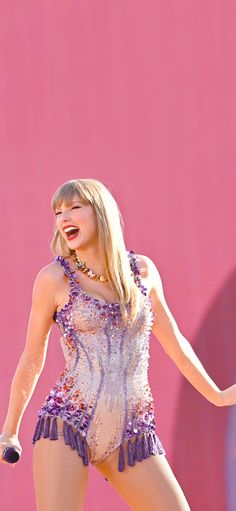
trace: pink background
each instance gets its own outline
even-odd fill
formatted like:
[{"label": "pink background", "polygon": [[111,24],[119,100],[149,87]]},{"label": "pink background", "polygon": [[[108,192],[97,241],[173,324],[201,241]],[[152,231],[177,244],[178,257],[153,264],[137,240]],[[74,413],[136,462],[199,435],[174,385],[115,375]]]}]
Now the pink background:
[{"label": "pink background", "polygon": [[[12,378],[24,344],[34,278],[40,269],[53,259],[49,247],[53,224],[50,201],[55,189],[66,180],[78,177],[96,177],[109,187],[119,203],[125,222],[126,248],[149,255],[155,262],[161,274],[167,301],[181,331],[191,343],[204,366],[219,387],[226,388],[236,380],[235,313],[236,284],[235,265],[235,207],[236,41],[236,6],[234,0],[165,1],[103,1],[4,1],[0,3],[0,51],[1,73],[0,85],[1,203],[1,350],[0,365],[1,425],[5,417]],[[155,401],[158,430],[170,463],[188,499],[192,511],[211,508],[215,511],[233,511],[236,499],[234,478],[236,459],[235,435],[236,419],[235,407],[215,408],[193,388],[163,351],[156,338],[151,337],[150,379]],[[11,471],[7,465],[1,465],[0,489],[2,510],[35,509],[32,469],[32,437],[38,409],[64,363],[57,329],[53,326],[45,367],[22,421],[20,435],[23,451],[20,463]],[[86,499],[85,511],[126,511],[128,507],[101,474],[90,466],[90,476]]]}]

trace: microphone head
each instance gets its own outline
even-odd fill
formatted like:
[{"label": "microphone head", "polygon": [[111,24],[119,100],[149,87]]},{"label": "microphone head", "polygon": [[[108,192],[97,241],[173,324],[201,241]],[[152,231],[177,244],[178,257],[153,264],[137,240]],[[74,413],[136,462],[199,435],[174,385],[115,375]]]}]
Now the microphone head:
[{"label": "microphone head", "polygon": [[20,456],[19,452],[13,447],[8,447],[3,451],[2,456],[8,463],[15,463],[19,460]]}]

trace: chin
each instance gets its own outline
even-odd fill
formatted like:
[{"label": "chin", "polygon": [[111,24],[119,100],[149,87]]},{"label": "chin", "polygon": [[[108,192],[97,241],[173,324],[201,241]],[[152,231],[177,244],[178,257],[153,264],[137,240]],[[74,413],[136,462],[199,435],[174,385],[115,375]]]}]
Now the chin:
[{"label": "chin", "polygon": [[72,243],[67,245],[69,246],[68,247],[72,250],[76,250],[80,248],[81,248],[81,243],[74,244]]}]

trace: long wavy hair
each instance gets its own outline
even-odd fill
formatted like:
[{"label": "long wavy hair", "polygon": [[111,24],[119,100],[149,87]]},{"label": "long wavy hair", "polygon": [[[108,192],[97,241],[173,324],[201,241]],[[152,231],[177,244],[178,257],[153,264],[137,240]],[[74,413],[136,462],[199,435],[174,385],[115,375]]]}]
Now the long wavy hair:
[{"label": "long wavy hair", "polygon": [[[63,202],[68,207],[76,194],[82,203],[91,205],[94,209],[97,218],[99,250],[105,266],[105,273],[110,281],[112,287],[117,293],[119,300],[122,319],[125,324],[133,324],[137,317],[141,303],[141,293],[134,281],[134,277],[131,270],[123,233],[124,229],[124,223],[117,203],[110,191],[100,181],[93,179],[72,179],[63,184],[57,189],[52,198],[51,205],[53,211],[60,207]],[[51,250],[54,255],[60,255],[66,258],[70,257],[73,253],[57,228],[56,227],[51,244]]]}]

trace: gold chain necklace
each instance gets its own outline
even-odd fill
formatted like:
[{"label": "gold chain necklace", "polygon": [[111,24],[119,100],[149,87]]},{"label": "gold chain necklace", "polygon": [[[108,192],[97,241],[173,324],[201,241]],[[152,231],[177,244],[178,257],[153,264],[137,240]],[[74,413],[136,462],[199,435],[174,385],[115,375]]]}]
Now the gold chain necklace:
[{"label": "gold chain necklace", "polygon": [[108,280],[108,278],[103,274],[99,275],[94,273],[90,268],[88,268],[85,261],[79,259],[78,255],[74,251],[73,258],[73,259],[76,265],[77,269],[81,271],[87,275],[90,278],[97,281],[103,282],[107,282]]}]

